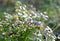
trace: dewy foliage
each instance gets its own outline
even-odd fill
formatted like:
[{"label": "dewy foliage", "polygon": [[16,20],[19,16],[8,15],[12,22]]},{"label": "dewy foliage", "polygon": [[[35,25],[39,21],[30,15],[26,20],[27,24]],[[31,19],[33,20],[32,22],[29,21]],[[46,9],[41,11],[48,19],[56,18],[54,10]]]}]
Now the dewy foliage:
[{"label": "dewy foliage", "polygon": [[5,18],[5,20],[0,20],[0,41],[55,41],[56,37],[53,33],[52,29],[47,26],[46,25],[44,22],[45,21],[47,21],[49,17],[48,17],[46,12],[42,12],[44,13],[33,11],[33,10],[28,8],[27,6],[23,4],[19,1],[16,2],[15,10],[15,14],[10,14],[6,12],[4,12]]}]

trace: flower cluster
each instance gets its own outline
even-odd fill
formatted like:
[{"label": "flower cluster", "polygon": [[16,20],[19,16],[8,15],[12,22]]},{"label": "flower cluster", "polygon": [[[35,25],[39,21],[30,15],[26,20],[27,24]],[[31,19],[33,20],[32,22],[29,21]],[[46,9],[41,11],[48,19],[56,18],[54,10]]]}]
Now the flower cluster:
[{"label": "flower cluster", "polygon": [[[46,39],[45,40],[48,41],[48,39],[49,37],[52,38],[52,41],[55,40],[55,35],[53,33],[52,29],[47,26],[46,26],[46,24],[44,23],[44,21],[48,20],[48,17],[46,12],[41,13],[41,12],[37,12],[32,10],[32,9],[28,9],[26,5],[22,4],[19,1],[17,2],[15,7],[16,9],[15,10],[16,11],[15,14],[11,14],[4,12],[4,15],[5,15],[5,20],[2,21],[0,22],[0,28],[2,28],[0,29],[0,33],[3,33],[1,34],[5,40],[7,40],[9,39],[13,41],[14,39],[19,41],[44,41],[44,35]],[[46,36],[48,36],[46,37]],[[2,38],[2,37],[1,38]],[[11,39],[12,38],[12,39]]]}]

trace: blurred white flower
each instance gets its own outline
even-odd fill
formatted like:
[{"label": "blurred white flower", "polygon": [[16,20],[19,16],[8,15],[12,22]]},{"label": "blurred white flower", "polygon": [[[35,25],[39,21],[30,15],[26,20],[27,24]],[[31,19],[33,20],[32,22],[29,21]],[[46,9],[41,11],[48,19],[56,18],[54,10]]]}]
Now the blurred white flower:
[{"label": "blurred white flower", "polygon": [[26,10],[25,6],[24,8],[23,6],[23,10]]},{"label": "blurred white flower", "polygon": [[37,14],[34,14],[33,18],[39,17],[37,15]]},{"label": "blurred white flower", "polygon": [[33,14],[35,14],[35,12],[31,10],[30,12]]},{"label": "blurred white flower", "polygon": [[20,21],[16,24],[21,25],[23,24],[22,21]]},{"label": "blurred white flower", "polygon": [[4,26],[0,24],[0,28],[2,26]]},{"label": "blurred white flower", "polygon": [[56,39],[56,36],[55,35],[51,35],[52,38],[55,39]]},{"label": "blurred white flower", "polygon": [[43,16],[46,18],[48,18],[48,16]]},{"label": "blurred white flower", "polygon": [[8,19],[4,19],[7,21],[8,21]]},{"label": "blurred white flower", "polygon": [[48,16],[47,15],[43,15],[44,20],[48,20]]},{"label": "blurred white flower", "polygon": [[10,16],[6,16],[4,17],[8,19],[9,17]]},{"label": "blurred white flower", "polygon": [[9,25],[9,23],[6,24]]},{"label": "blurred white flower", "polygon": [[21,15],[23,14],[19,12],[18,11],[18,15],[22,16]]},{"label": "blurred white flower", "polygon": [[15,24],[12,24],[12,27],[15,27]]},{"label": "blurred white flower", "polygon": [[24,10],[23,13],[23,14],[27,14]]},{"label": "blurred white flower", "polygon": [[35,35],[37,35],[37,33],[32,33]]},{"label": "blurred white flower", "polygon": [[57,38],[60,39],[60,33]]},{"label": "blurred white flower", "polygon": [[31,16],[32,16],[32,14],[28,15]]},{"label": "blurred white flower", "polygon": [[44,20],[48,20],[45,16],[44,18],[43,16]]},{"label": "blurred white flower", "polygon": [[40,19],[41,16],[38,12],[37,17],[39,17]]},{"label": "blurred white flower", "polygon": [[55,41],[55,39],[51,40],[54,41]]},{"label": "blurred white flower", "polygon": [[33,20],[32,19],[31,17],[28,17],[24,20],[29,21]]},{"label": "blurred white flower", "polygon": [[43,41],[41,39],[37,38],[37,41]]},{"label": "blurred white flower", "polygon": [[41,38],[42,40],[42,34],[38,34],[37,40],[42,41]]},{"label": "blurred white flower", "polygon": [[21,12],[20,8],[18,11]]},{"label": "blurred white flower", "polygon": [[31,20],[31,23],[33,23],[33,20]]},{"label": "blurred white flower", "polygon": [[48,27],[44,30],[47,31],[48,33],[52,33],[53,32],[51,28],[47,26]]},{"label": "blurred white flower", "polygon": [[24,19],[25,18],[29,16],[26,14],[23,15]]},{"label": "blurred white flower", "polygon": [[26,8],[26,5],[23,6]]},{"label": "blurred white flower", "polygon": [[48,12],[43,12],[44,15],[48,14],[46,13]]},{"label": "blurred white flower", "polygon": [[38,40],[41,41],[43,40]]},{"label": "blurred white flower", "polygon": [[5,15],[9,13],[4,12]]},{"label": "blurred white flower", "polygon": [[22,9],[22,6],[20,6],[20,9]]},{"label": "blurred white flower", "polygon": [[44,16],[43,13],[40,13],[41,16]]},{"label": "blurred white flower", "polygon": [[5,35],[7,33],[3,32],[2,35]]},{"label": "blurred white flower", "polygon": [[26,28],[23,30],[26,31]]},{"label": "blurred white flower", "polygon": [[42,36],[42,34],[38,34],[38,36]]}]

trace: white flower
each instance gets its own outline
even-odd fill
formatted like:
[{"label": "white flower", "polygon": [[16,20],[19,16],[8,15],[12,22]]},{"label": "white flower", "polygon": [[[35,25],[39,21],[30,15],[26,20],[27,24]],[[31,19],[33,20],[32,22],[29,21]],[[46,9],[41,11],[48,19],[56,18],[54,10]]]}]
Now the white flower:
[{"label": "white flower", "polygon": [[35,14],[35,17],[37,17],[37,14]]},{"label": "white flower", "polygon": [[40,34],[38,34],[38,36],[43,36]]},{"label": "white flower", "polygon": [[5,15],[9,13],[4,12]]},{"label": "white flower", "polygon": [[24,8],[23,6],[23,10],[26,10],[25,6]]},{"label": "white flower", "polygon": [[23,17],[25,17],[25,18],[29,16],[26,14],[24,14]]},{"label": "white flower", "polygon": [[37,40],[41,41],[42,37],[42,34],[38,34]]},{"label": "white flower", "polygon": [[41,17],[41,15],[39,14],[37,14],[37,17]]},{"label": "white flower", "polygon": [[44,20],[48,20],[45,16],[44,18],[43,16]]},{"label": "white flower", "polygon": [[18,15],[23,15],[20,13],[18,13]]},{"label": "white flower", "polygon": [[43,15],[43,18],[46,20],[48,20],[48,16],[47,15]]},{"label": "white flower", "polygon": [[22,9],[22,6],[20,6],[20,9]]},{"label": "white flower", "polygon": [[33,14],[35,14],[35,12],[33,11],[29,11]]},{"label": "white flower", "polygon": [[15,27],[15,24],[12,24],[13,27]]},{"label": "white flower", "polygon": [[37,33],[32,33],[35,35],[37,35]]},{"label": "white flower", "polygon": [[33,23],[33,20],[31,20],[31,23]]},{"label": "white flower", "polygon": [[31,16],[32,16],[32,14],[28,15]]},{"label": "white flower", "polygon": [[3,32],[2,35],[5,35],[7,33]]},{"label": "white flower", "polygon": [[48,33],[52,33],[53,32],[51,28],[47,26],[48,27],[44,30],[47,31]]},{"label": "white flower", "polygon": [[8,21],[8,19],[4,19],[7,21]]},{"label": "white flower", "polygon": [[37,40],[41,41],[38,37]]},{"label": "white flower", "polygon": [[41,16],[44,16],[43,13],[40,13]]},{"label": "white flower", "polygon": [[26,5],[23,6],[26,8]]},{"label": "white flower", "polygon": [[37,15],[37,14],[34,14],[33,18],[39,17]]},{"label": "white flower", "polygon": [[23,13],[24,14],[26,14],[25,10]]},{"label": "white flower", "polygon": [[59,35],[58,38],[59,39],[60,39]]},{"label": "white flower", "polygon": [[34,5],[30,5],[31,9],[33,6]]},{"label": "white flower", "polygon": [[4,26],[0,24],[0,28],[2,26]]},{"label": "white flower", "polygon": [[47,33],[48,36],[51,36],[51,34]]},{"label": "white flower", "polygon": [[6,16],[4,17],[8,19],[9,17],[10,16]]},{"label": "white flower", "polygon": [[24,20],[29,21],[33,20],[32,19],[31,17],[28,17]]},{"label": "white flower", "polygon": [[23,30],[26,31],[26,28]]},{"label": "white flower", "polygon": [[44,16],[47,18],[48,18],[48,16]]},{"label": "white flower", "polygon": [[21,12],[20,8],[18,11]]},{"label": "white flower", "polygon": [[55,41],[55,39],[51,40],[54,41]]},{"label": "white flower", "polygon": [[57,38],[60,39],[60,35],[59,34]]},{"label": "white flower", "polygon": [[48,12],[44,12],[42,13],[46,15],[47,13]]},{"label": "white flower", "polygon": [[43,40],[38,40],[41,41]]},{"label": "white flower", "polygon": [[52,38],[55,39],[56,39],[56,36],[55,35],[51,35]]}]

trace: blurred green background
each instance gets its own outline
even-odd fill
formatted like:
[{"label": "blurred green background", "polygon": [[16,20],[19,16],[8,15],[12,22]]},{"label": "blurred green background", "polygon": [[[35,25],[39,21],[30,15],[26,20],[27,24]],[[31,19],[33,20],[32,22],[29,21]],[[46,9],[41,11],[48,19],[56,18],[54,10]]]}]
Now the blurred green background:
[{"label": "blurred green background", "polygon": [[[60,0],[19,0],[20,1],[24,4],[25,4],[29,7],[27,8],[31,8],[28,6],[33,5],[34,8],[36,8],[36,11],[44,12],[48,12],[47,13],[49,17],[48,21],[46,21],[46,25],[50,26],[54,31],[55,34],[59,33],[60,35]],[[5,11],[10,13],[13,14],[14,14],[15,11],[13,10],[15,10],[14,5],[15,7],[15,3],[17,0],[0,0],[0,18],[4,20],[4,14],[3,14]]]}]

